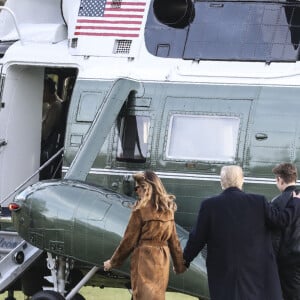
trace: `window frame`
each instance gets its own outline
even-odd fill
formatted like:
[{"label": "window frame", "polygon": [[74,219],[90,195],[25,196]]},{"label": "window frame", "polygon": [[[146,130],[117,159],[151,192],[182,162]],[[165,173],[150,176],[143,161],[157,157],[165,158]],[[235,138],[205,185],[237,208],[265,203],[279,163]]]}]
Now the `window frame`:
[{"label": "window frame", "polygon": [[[141,111],[129,110],[127,114],[120,117],[121,119],[129,116],[130,117],[136,117],[147,118],[149,122],[148,131],[148,139],[147,148],[144,154],[145,154],[144,158],[137,158],[139,159],[131,158],[122,158],[118,156],[118,152],[120,143],[120,139],[121,135],[118,129],[118,125],[116,122],[115,129],[115,153],[114,158],[115,156],[115,161],[117,164],[130,163],[141,165],[139,164],[145,164],[149,161],[151,148],[151,144],[153,127],[152,120],[151,116],[143,111]],[[136,148],[136,144],[135,142],[135,146]]]},{"label": "window frame", "polygon": [[[167,123],[167,134],[165,135],[164,152],[164,160],[168,161],[179,162],[193,161],[198,162],[203,162],[211,164],[212,163],[235,163],[237,160],[238,152],[242,121],[242,116],[238,114],[221,114],[223,113],[218,114],[214,113],[214,114],[207,113],[177,112],[169,112]],[[207,157],[198,157],[200,158],[192,157],[184,157],[169,155],[170,148],[171,142],[172,127],[173,121],[176,116],[188,117],[195,118],[199,117],[200,118],[208,118],[212,119],[214,118],[219,120],[222,119],[233,119],[238,120],[238,123],[235,129],[236,129],[235,145],[232,145],[236,148],[232,151],[233,155],[233,159],[229,160],[230,159],[226,160],[222,158],[218,159],[214,158],[210,159]]]}]

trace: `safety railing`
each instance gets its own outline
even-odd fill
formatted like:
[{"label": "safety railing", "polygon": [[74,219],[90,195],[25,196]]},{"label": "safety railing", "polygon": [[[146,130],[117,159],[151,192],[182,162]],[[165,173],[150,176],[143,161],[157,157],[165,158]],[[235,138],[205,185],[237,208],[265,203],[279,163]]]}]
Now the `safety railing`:
[{"label": "safety railing", "polygon": [[22,45],[23,45],[23,41],[21,35],[18,25],[16,17],[13,11],[9,8],[4,6],[0,6],[0,11],[2,10],[6,11],[12,16],[14,24],[16,28],[17,34],[18,32],[19,39]]},{"label": "safety railing", "polygon": [[40,171],[44,169],[46,167],[63,152],[64,148],[63,146],[61,149],[56,152],[53,156],[42,165],[41,164],[40,168],[36,171],[28,178],[13,191],[8,195],[1,201],[0,200],[0,205],[7,200],[13,195],[16,193],[26,184],[35,176],[40,173]]}]

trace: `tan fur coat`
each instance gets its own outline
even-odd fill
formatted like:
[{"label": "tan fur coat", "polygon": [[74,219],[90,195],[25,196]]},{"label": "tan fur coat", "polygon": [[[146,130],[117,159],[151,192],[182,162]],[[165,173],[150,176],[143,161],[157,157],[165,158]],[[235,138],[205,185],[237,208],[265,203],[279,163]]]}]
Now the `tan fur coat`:
[{"label": "tan fur coat", "polygon": [[123,238],[111,259],[111,263],[112,267],[117,267],[121,265],[128,256],[132,253],[131,262],[131,282],[134,300],[164,300],[169,278],[170,256],[171,255],[176,272],[181,273],[185,271],[182,250],[178,238],[175,225],[173,212],[167,212],[165,213],[157,212],[150,204],[143,208],[133,210]]}]

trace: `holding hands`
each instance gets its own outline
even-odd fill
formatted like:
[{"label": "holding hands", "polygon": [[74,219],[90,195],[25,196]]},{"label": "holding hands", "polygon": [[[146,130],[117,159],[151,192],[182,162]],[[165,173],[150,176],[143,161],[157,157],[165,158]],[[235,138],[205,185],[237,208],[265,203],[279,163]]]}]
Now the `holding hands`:
[{"label": "holding hands", "polygon": [[185,272],[187,269],[186,265],[184,260],[183,259],[182,264],[178,264],[177,266],[173,266],[173,272],[177,275]]}]

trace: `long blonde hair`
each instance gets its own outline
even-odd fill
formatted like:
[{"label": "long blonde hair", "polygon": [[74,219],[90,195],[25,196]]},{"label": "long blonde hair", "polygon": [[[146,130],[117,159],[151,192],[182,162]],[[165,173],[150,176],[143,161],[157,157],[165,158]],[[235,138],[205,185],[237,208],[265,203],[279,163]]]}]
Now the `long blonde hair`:
[{"label": "long blonde hair", "polygon": [[169,210],[176,211],[177,207],[176,203],[174,202],[175,196],[166,192],[165,188],[160,179],[153,171],[148,171],[137,173],[133,175],[133,177],[137,184],[144,190],[144,194],[142,198],[137,201],[135,205],[135,209],[145,207],[150,200],[154,208],[158,211],[162,211],[164,212]]}]

